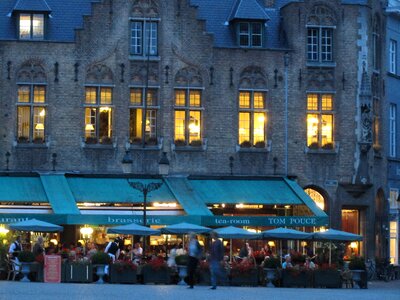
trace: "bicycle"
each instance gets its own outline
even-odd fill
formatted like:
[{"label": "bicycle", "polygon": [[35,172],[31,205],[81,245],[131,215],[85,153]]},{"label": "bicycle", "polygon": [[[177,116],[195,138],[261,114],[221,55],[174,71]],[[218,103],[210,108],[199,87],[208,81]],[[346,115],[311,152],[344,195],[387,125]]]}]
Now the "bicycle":
[{"label": "bicycle", "polygon": [[376,272],[376,268],[375,261],[371,259],[367,259],[366,264],[367,276],[367,280],[370,281],[374,280],[375,278]]},{"label": "bicycle", "polygon": [[394,279],[395,277],[394,267],[387,258],[386,260],[382,260],[382,261],[377,263],[376,270],[377,279],[383,280],[386,282],[387,282]]}]

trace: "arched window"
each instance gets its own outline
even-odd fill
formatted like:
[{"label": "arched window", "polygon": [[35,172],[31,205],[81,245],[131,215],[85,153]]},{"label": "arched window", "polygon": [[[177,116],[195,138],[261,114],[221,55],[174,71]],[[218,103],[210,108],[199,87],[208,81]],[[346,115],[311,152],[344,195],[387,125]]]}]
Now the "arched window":
[{"label": "arched window", "polygon": [[320,209],[324,210],[326,209],[325,204],[325,200],[323,196],[317,191],[311,188],[308,188],[304,190],[313,200]]}]

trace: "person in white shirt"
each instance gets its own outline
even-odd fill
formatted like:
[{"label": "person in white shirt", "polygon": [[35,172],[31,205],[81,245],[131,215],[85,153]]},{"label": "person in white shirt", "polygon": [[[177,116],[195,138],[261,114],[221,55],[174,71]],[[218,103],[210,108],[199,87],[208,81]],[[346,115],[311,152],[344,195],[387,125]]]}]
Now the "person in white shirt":
[{"label": "person in white shirt", "polygon": [[11,260],[15,261],[16,265],[15,268],[18,272],[20,269],[20,262],[18,258],[18,253],[22,251],[21,236],[17,236],[15,241],[10,245],[9,249],[9,253]]},{"label": "person in white shirt", "polygon": [[139,264],[141,259],[143,255],[143,249],[140,244],[141,243],[135,243],[134,247],[132,251],[133,253],[133,261],[137,264]]}]

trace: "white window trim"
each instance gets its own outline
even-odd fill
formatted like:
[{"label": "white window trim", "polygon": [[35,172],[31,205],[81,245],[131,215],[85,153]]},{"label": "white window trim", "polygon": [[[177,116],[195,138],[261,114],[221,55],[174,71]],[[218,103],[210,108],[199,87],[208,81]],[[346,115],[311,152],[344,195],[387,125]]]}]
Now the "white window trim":
[{"label": "white window trim", "polygon": [[389,46],[389,72],[393,74],[396,74],[397,72],[397,41],[392,39],[390,39]]},{"label": "white window trim", "polygon": [[396,157],[396,146],[397,126],[397,121],[396,117],[397,109],[397,105],[392,103],[391,102],[389,109],[389,156],[392,157]]}]

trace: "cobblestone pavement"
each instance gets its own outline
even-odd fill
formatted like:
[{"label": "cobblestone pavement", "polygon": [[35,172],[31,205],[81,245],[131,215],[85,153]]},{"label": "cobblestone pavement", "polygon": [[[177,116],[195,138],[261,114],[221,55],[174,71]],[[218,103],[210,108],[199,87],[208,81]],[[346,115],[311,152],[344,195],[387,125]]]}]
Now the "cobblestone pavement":
[{"label": "cobblestone pavement", "polygon": [[77,299],[81,300],[92,299],[136,299],[145,300],[149,299],[172,300],[190,299],[191,300],[205,299],[210,300],[213,298],[216,300],[257,299],[291,299],[298,300],[307,299],[338,300],[347,299],[358,300],[379,299],[400,300],[400,280],[385,283],[377,281],[369,282],[369,289],[299,289],[295,288],[235,287],[218,287],[217,290],[211,290],[205,286],[195,286],[194,290],[189,289],[185,286],[169,285],[130,285],[108,284],[99,285],[97,284],[79,284],[63,283],[59,284],[41,283],[26,283],[20,282],[0,281],[0,300],[23,300],[27,299],[34,300],[41,299],[39,300],[55,299],[59,300],[66,299],[70,300]]}]

